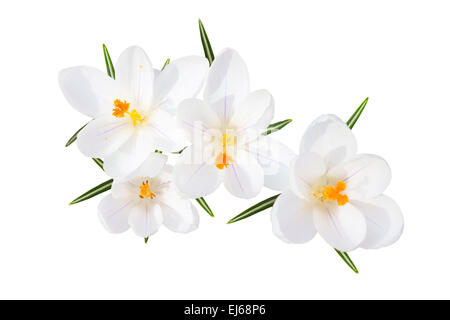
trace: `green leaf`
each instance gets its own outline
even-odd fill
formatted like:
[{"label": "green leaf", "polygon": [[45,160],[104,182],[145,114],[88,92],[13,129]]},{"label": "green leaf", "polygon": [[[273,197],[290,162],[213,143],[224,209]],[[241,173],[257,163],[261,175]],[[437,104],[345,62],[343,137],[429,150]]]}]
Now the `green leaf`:
[{"label": "green leaf", "polygon": [[146,243],[147,245],[149,238],[149,237],[148,237],[144,238],[145,245]]},{"label": "green leaf", "polygon": [[204,27],[202,22],[199,18],[199,23],[200,35],[205,57],[208,59],[210,65],[211,65],[215,58],[214,55],[211,45]]},{"label": "green leaf", "polygon": [[164,70],[166,66],[170,63],[170,58],[168,58],[164,64],[161,70],[162,72]]},{"label": "green leaf", "polygon": [[187,147],[188,146],[185,147],[178,151],[174,152],[171,153],[173,154],[181,154]]},{"label": "green leaf", "polygon": [[253,215],[269,208],[272,207],[276,199],[280,194],[278,194],[262,201],[251,207],[247,209],[233,218],[228,221],[227,224],[230,224],[247,218]]},{"label": "green leaf", "polygon": [[261,134],[263,135],[268,135],[274,132],[278,131],[284,127],[291,122],[292,122],[292,119],[288,119],[281,121],[271,124],[267,127],[267,131]]},{"label": "green leaf", "polygon": [[65,146],[66,147],[70,146],[71,144],[77,140],[77,137],[78,133],[89,123],[87,123],[84,125],[74,133],[72,137],[68,140]]},{"label": "green leaf", "polygon": [[104,170],[103,165],[103,160],[102,160],[98,158],[92,158],[93,161],[103,170]]},{"label": "green leaf", "polygon": [[107,48],[105,44],[103,44],[103,50],[106,66],[107,70],[107,74],[112,78],[115,79],[115,70],[111,59]]},{"label": "green leaf", "polygon": [[346,252],[342,252],[336,249],[334,249],[346,264],[357,274],[359,273],[358,269],[356,267],[350,257]]},{"label": "green leaf", "polygon": [[367,104],[369,98],[367,97],[356,110],[347,122],[347,124],[350,129],[352,129],[354,125],[355,125],[364,109]]},{"label": "green leaf", "polygon": [[111,179],[106,181],[86,192],[72,201],[69,205],[71,205],[84,201],[104,192],[110,190],[112,185],[113,179]]},{"label": "green leaf", "polygon": [[199,198],[196,199],[196,200],[203,209],[212,217],[214,217],[214,215],[212,211],[207,203],[203,197]]}]

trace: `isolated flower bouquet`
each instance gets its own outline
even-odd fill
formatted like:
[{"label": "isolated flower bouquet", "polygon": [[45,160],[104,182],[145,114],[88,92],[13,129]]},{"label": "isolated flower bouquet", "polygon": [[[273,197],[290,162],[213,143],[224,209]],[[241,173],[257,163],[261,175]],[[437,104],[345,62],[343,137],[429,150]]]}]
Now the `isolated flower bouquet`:
[{"label": "isolated flower bouquet", "polygon": [[[246,64],[235,50],[225,49],[216,58],[201,21],[200,32],[205,57],[189,56],[173,60],[168,59],[160,70],[154,68],[144,51],[138,47],[131,47],[125,50],[114,65],[105,44],[103,48],[107,73],[94,68],[81,66],[61,70],[59,77],[60,87],[68,102],[77,110],[92,119],[68,140],[66,147],[76,141],[81,152],[92,159],[111,178],[76,198],[70,204],[78,203],[110,190],[98,205],[98,215],[105,228],[112,233],[122,233],[130,228],[146,242],[162,225],[175,232],[191,232],[199,226],[199,216],[193,200],[212,217],[214,216],[204,197],[214,192],[222,183],[233,196],[249,199],[258,195],[263,186],[282,192],[253,206],[231,219],[228,223],[240,221],[271,207],[273,232],[285,242],[302,243],[311,240],[318,232],[354,272],[359,272],[347,253],[357,248],[380,248],[391,244],[399,238],[403,229],[403,217],[397,204],[383,193],[390,181],[391,173],[386,161],[375,155],[356,153],[356,140],[351,130],[359,118],[367,103],[367,97],[346,123],[333,115],[322,115],[312,122],[304,134],[297,154],[269,135],[290,123],[291,119],[272,123],[274,114],[274,99],[267,90],[251,90]],[[196,98],[202,91],[203,99]]]}]

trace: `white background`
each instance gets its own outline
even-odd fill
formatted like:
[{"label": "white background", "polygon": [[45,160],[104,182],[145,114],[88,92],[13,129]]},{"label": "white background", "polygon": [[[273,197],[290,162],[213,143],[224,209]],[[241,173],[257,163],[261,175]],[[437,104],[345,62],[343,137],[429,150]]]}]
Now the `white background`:
[{"label": "white background", "polygon": [[[450,3],[445,1],[191,1],[3,1],[0,5],[1,19],[0,82],[1,120],[0,298],[228,298],[232,299],[375,298],[450,298],[450,212],[447,205],[450,192],[449,174],[450,56]],[[97,217],[97,206],[102,195],[75,206],[67,205],[73,198],[108,178],[91,160],[82,156],[75,145],[65,149],[64,143],[87,119],[69,106],[59,90],[57,76],[59,69],[75,65],[88,65],[104,69],[102,43],[107,44],[114,62],[125,47],[136,44],[146,49],[155,66],[162,66],[165,60],[191,54],[203,55],[198,30],[197,18],[202,18],[216,53],[226,46],[237,49],[248,64],[252,89],[266,88],[274,95],[276,106],[275,121],[291,118],[295,121],[275,135],[296,151],[306,125],[322,113],[334,113],[346,120],[366,96],[370,97],[367,107],[354,129],[360,151],[382,155],[392,167],[393,179],[386,193],[399,203],[405,216],[405,231],[399,241],[389,248],[368,251],[360,249],[350,253],[361,274],[355,275],[319,236],[305,245],[287,245],[272,234],[269,210],[233,225],[224,224],[228,219],[253,204],[276,193],[267,189],[252,200],[235,199],[222,187],[207,199],[217,217],[211,218],[201,211],[200,229],[188,235],[174,234],[163,228],[146,244],[131,232],[114,236],[104,230]]]}]

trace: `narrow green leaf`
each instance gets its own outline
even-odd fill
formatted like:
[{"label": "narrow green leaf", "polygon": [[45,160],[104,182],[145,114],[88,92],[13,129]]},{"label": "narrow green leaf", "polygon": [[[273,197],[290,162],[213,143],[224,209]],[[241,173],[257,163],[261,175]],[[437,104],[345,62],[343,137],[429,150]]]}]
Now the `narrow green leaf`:
[{"label": "narrow green leaf", "polygon": [[176,152],[172,152],[172,154],[181,154],[187,147],[188,146],[185,147],[180,150]]},{"label": "narrow green leaf", "polygon": [[200,35],[205,57],[208,59],[210,65],[211,65],[215,58],[214,55],[211,45],[204,27],[202,22],[199,18],[199,23]]},{"label": "narrow green leaf", "polygon": [[357,274],[359,273],[358,269],[356,267],[350,257],[346,252],[342,252],[336,249],[335,250],[345,263]]},{"label": "narrow green leaf", "polygon": [[196,200],[201,207],[212,217],[214,217],[214,215],[212,211],[207,203],[203,197],[199,198],[196,199]]},{"label": "narrow green leaf", "polygon": [[369,98],[367,97],[356,110],[347,122],[347,124],[350,129],[352,129],[354,125],[355,125],[364,109],[367,104]]},{"label": "narrow green leaf", "polygon": [[149,237],[148,237],[144,238],[145,245],[146,243],[147,245],[149,238]]},{"label": "narrow green leaf", "polygon": [[105,44],[103,44],[103,50],[106,66],[107,70],[107,74],[112,78],[115,79],[115,71],[114,66],[111,59],[107,48]]},{"label": "narrow green leaf", "polygon": [[86,192],[72,201],[69,205],[71,205],[84,201],[104,192],[110,190],[112,185],[113,179],[111,179],[106,181]]},{"label": "narrow green leaf", "polygon": [[267,131],[261,134],[263,135],[268,135],[274,132],[278,131],[284,127],[291,122],[292,122],[292,119],[288,119],[281,121],[271,124],[267,127]]},{"label": "narrow green leaf", "polygon": [[87,125],[87,123],[84,125],[74,133],[72,137],[68,140],[65,146],[66,147],[70,146],[71,144],[77,140],[77,136],[80,131]]},{"label": "narrow green leaf", "polygon": [[244,211],[228,221],[227,224],[230,224],[247,218],[253,215],[269,208],[272,207],[276,199],[280,194],[273,196],[264,200],[249,208]]},{"label": "narrow green leaf", "polygon": [[103,170],[104,170],[103,165],[103,160],[102,160],[98,158],[92,158],[93,161]]},{"label": "narrow green leaf", "polygon": [[165,69],[165,68],[170,62],[170,58],[168,58],[164,64],[161,70],[161,71]]}]

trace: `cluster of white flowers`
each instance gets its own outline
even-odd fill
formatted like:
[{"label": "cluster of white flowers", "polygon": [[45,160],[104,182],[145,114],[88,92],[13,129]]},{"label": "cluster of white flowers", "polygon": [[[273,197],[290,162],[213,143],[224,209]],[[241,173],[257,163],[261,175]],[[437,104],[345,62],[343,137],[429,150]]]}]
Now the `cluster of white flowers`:
[{"label": "cluster of white flowers", "polygon": [[[287,242],[302,243],[312,239],[317,232],[334,248],[347,252],[358,247],[376,248],[388,245],[397,240],[403,230],[403,219],[396,202],[381,194],[389,184],[391,173],[387,163],[376,155],[356,155],[356,142],[352,132],[345,123],[335,116],[325,114],[314,121],[303,136],[298,156],[283,144],[264,134],[274,115],[274,99],[267,90],[251,91],[246,64],[237,52],[231,49],[224,49],[210,65],[204,57],[188,56],[171,62],[161,71],[154,69],[145,52],[140,47],[130,47],[123,52],[115,65],[115,79],[94,68],[81,66],[65,69],[60,72],[59,81],[64,96],[74,108],[93,119],[78,133],[77,144],[84,156],[103,159],[105,173],[114,179],[110,193],[101,201],[98,209],[100,220],[108,231],[115,233],[123,232],[130,228],[139,236],[146,238],[155,233],[162,224],[174,232],[189,232],[196,229],[199,223],[198,213],[189,199],[196,199],[212,193],[223,183],[226,189],[235,197],[254,198],[264,186],[282,192],[275,202],[272,211],[273,232]],[[167,163],[169,156],[176,160],[173,166]],[[203,91],[203,99],[196,98]]]}]

